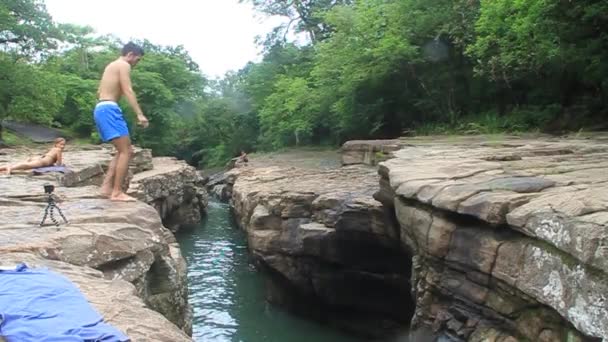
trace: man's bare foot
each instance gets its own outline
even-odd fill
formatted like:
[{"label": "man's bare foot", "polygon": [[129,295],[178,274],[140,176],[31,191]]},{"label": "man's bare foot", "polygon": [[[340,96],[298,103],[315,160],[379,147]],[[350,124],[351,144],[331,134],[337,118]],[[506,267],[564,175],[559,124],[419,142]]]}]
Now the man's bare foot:
[{"label": "man's bare foot", "polygon": [[9,167],[7,167],[5,173],[6,171],[6,175],[11,175],[12,169]]},{"label": "man's bare foot", "polygon": [[112,191],[113,190],[109,187],[102,186],[99,193],[100,193],[101,196],[106,197],[111,197]]},{"label": "man's bare foot", "polygon": [[121,192],[122,193],[115,194],[113,193],[110,198],[111,201],[131,202],[136,201],[136,199]]}]

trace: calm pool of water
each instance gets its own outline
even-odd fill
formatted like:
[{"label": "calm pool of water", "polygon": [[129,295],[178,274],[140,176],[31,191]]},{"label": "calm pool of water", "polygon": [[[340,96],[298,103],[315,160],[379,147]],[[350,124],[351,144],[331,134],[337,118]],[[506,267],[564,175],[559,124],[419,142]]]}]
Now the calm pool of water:
[{"label": "calm pool of water", "polygon": [[182,252],[188,264],[189,300],[194,309],[193,337],[195,341],[292,342],[305,341],[326,342],[360,341],[351,337],[319,324],[296,317],[268,304],[264,297],[264,279],[253,267],[248,256],[245,234],[234,226],[228,205],[220,202],[210,201],[207,211],[207,218],[196,231],[183,233],[178,236]]}]

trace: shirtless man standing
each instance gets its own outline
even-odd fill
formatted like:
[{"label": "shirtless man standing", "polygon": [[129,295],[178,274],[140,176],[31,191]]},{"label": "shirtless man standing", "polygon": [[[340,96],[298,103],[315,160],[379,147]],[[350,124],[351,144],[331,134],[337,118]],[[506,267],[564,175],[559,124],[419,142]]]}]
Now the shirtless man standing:
[{"label": "shirtless man standing", "polygon": [[129,161],[132,154],[132,148],[127,125],[122,112],[117,103],[122,96],[126,97],[137,116],[138,124],[145,128],[148,126],[148,121],[139,106],[131,84],[130,74],[131,68],[135,66],[144,55],[143,48],[133,43],[128,43],[122,49],[120,57],[106,66],[98,90],[99,101],[94,109],[94,118],[98,132],[103,142],[111,141],[117,152],[110,164],[101,188],[101,193],[113,201],[136,201],[133,197],[128,196],[121,190],[128,168]]}]

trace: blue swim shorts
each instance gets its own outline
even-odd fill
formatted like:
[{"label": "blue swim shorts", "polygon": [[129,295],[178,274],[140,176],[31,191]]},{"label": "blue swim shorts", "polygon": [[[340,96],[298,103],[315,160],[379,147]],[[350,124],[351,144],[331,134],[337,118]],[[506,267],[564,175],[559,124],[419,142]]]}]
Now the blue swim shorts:
[{"label": "blue swim shorts", "polygon": [[116,102],[112,101],[101,101],[96,106],[94,112],[94,118],[98,132],[103,142],[108,142],[114,139],[125,136],[129,136],[128,127],[124,119],[122,111]]}]

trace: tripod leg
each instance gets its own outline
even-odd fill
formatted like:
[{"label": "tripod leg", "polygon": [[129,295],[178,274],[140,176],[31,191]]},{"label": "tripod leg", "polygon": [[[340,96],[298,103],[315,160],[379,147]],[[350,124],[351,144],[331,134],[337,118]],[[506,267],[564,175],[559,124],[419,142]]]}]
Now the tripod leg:
[{"label": "tripod leg", "polygon": [[58,206],[54,206],[57,208],[58,212],[66,224],[69,224],[68,220],[66,218],[59,207]]},{"label": "tripod leg", "polygon": [[53,204],[50,210],[50,215],[51,221],[56,225],[54,226],[59,227],[59,223],[57,221],[54,216],[54,213],[55,205]]},{"label": "tripod leg", "polygon": [[46,219],[49,212],[49,206],[47,205],[46,209],[45,207],[45,212],[42,220],[40,224],[40,226],[44,226],[43,225]]}]

